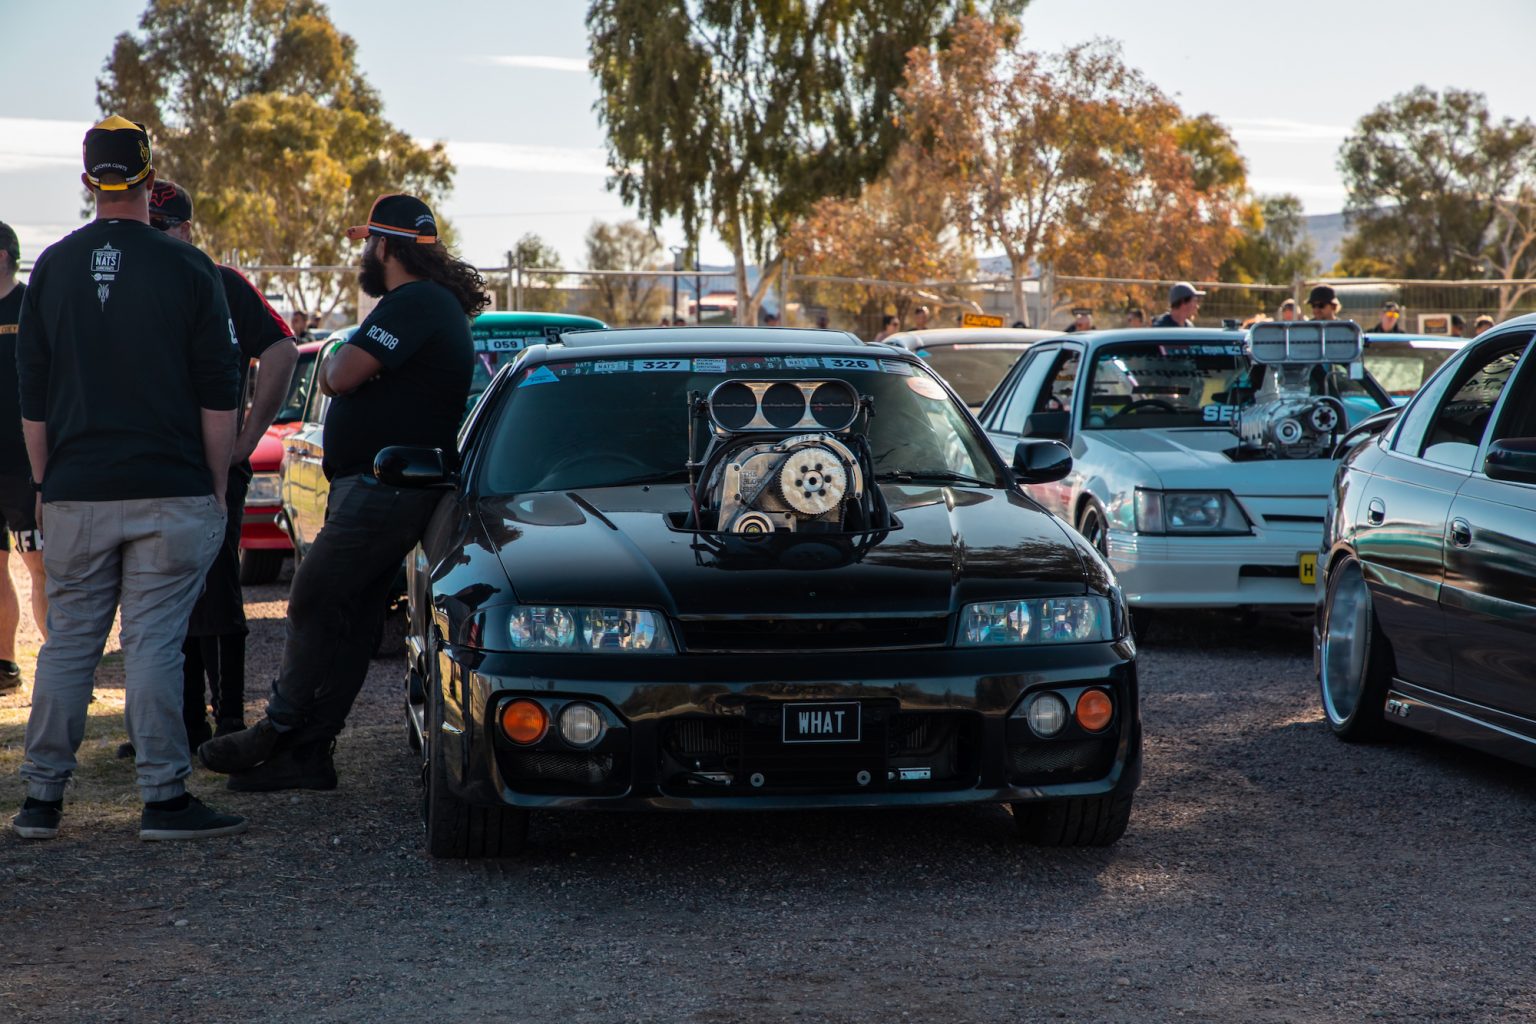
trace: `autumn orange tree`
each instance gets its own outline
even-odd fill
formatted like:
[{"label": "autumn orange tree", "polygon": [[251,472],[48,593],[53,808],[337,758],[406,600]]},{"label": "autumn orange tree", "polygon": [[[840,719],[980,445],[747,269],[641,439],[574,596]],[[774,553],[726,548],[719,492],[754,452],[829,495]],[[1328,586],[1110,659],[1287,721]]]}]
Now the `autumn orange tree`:
[{"label": "autumn orange tree", "polygon": [[956,229],[954,193],[929,173],[916,149],[908,145],[899,149],[884,173],[851,198],[823,198],[787,237],[784,251],[799,273],[861,279],[855,282],[817,284],[809,294],[817,301],[869,320],[890,308],[905,321],[914,302],[953,306],[964,300],[955,290],[934,283],[969,277],[974,265],[964,234]]},{"label": "autumn orange tree", "polygon": [[962,223],[1004,252],[1010,264],[1016,317],[1025,319],[1024,279],[1043,264],[1061,275],[1199,279],[1211,276],[1235,240],[1234,212],[1245,191],[1245,167],[1228,133],[1214,118],[1190,118],[1138,71],[1125,64],[1116,45],[1100,40],[1048,55],[1021,48],[1019,22],[972,17],[959,22],[945,51],[913,50],[900,96],[906,110],[908,132],[934,171],[957,189]]}]

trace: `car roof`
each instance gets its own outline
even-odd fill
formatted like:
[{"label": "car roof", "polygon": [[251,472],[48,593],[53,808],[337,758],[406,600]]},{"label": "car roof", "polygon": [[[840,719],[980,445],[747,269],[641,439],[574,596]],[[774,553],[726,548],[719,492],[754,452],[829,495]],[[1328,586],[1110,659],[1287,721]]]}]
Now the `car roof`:
[{"label": "car roof", "polygon": [[802,328],[735,326],[693,326],[689,327],[647,327],[586,330],[562,334],[555,344],[568,348],[612,348],[670,346],[750,348],[756,350],[766,345],[778,348],[792,346],[887,348],[881,345],[870,345],[848,332]]},{"label": "car roof", "polygon": [[888,337],[885,343],[913,350],[957,345],[980,344],[1011,344],[1023,349],[1041,340],[1060,336],[1063,332],[1058,331],[1022,328],[949,328],[902,331]]},{"label": "car roof", "polygon": [[599,319],[584,315],[531,311],[504,310],[482,312],[473,321],[475,326],[528,327],[560,327],[605,329],[607,325]]},{"label": "car roof", "polygon": [[1364,335],[1366,347],[1393,344],[1399,344],[1414,348],[1421,348],[1455,350],[1465,345],[1472,339],[1451,337],[1447,335],[1430,335],[1395,333],[1374,334],[1368,333]]},{"label": "car roof", "polygon": [[1056,336],[1052,340],[1064,340],[1076,342],[1092,348],[1100,347],[1106,344],[1130,342],[1215,342],[1243,344],[1247,333],[1238,329],[1171,327],[1166,328],[1148,327],[1138,327],[1078,332]]}]

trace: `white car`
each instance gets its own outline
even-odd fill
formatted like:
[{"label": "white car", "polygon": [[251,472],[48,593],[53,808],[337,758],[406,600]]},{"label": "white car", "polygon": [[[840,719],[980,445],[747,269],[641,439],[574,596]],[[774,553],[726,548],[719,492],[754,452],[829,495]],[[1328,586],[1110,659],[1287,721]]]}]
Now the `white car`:
[{"label": "white car", "polygon": [[936,373],[946,381],[973,412],[977,410],[1022,354],[1038,341],[1061,336],[1060,332],[1021,328],[965,328],[961,327],[902,331],[888,337],[884,343],[909,350],[925,360]]},{"label": "white car", "polygon": [[[1110,561],[1133,611],[1223,607],[1310,610],[1314,600],[1314,576],[1329,489],[1336,464],[1329,456],[1339,436],[1368,415],[1392,406],[1391,397],[1362,369],[1360,329],[1350,322],[1300,322],[1256,327],[1249,337],[1235,331],[1165,328],[1114,330],[1036,342],[989,398],[978,417],[994,443],[1009,459],[1021,439],[1054,438],[1071,447],[1073,470],[1057,483],[1030,486],[1030,493],[1089,540]],[[1325,337],[1333,361],[1298,362],[1296,353],[1320,354]]]}]

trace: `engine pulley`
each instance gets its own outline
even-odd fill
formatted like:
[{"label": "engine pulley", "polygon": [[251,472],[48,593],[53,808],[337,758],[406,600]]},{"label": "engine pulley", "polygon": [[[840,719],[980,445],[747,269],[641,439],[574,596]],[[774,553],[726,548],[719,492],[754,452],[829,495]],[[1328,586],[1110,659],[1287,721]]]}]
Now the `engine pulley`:
[{"label": "engine pulley", "polygon": [[779,472],[777,482],[784,501],[795,511],[810,516],[822,515],[838,507],[846,494],[848,479],[842,460],[830,449],[819,445],[807,445],[795,449],[786,458]]}]

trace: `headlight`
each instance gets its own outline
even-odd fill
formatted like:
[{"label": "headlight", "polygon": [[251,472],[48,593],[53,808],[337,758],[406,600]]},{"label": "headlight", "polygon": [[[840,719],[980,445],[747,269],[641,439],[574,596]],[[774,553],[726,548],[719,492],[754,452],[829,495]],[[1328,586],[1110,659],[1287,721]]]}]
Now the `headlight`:
[{"label": "headlight", "polygon": [[246,505],[276,505],[281,503],[279,474],[275,472],[253,473],[248,489],[245,501]]},{"label": "headlight", "polygon": [[1135,491],[1134,507],[1136,532],[1146,534],[1251,534],[1250,524],[1233,495],[1227,491],[1162,491],[1139,488]]},{"label": "headlight", "polygon": [[1084,596],[970,604],[963,609],[959,641],[960,646],[987,646],[1093,642],[1112,639],[1112,622],[1107,600],[1097,596]]},{"label": "headlight", "polygon": [[596,652],[669,653],[675,650],[664,617],[658,612],[640,609],[568,607],[562,606],[516,606],[508,616],[511,647],[525,651],[590,653]]}]

